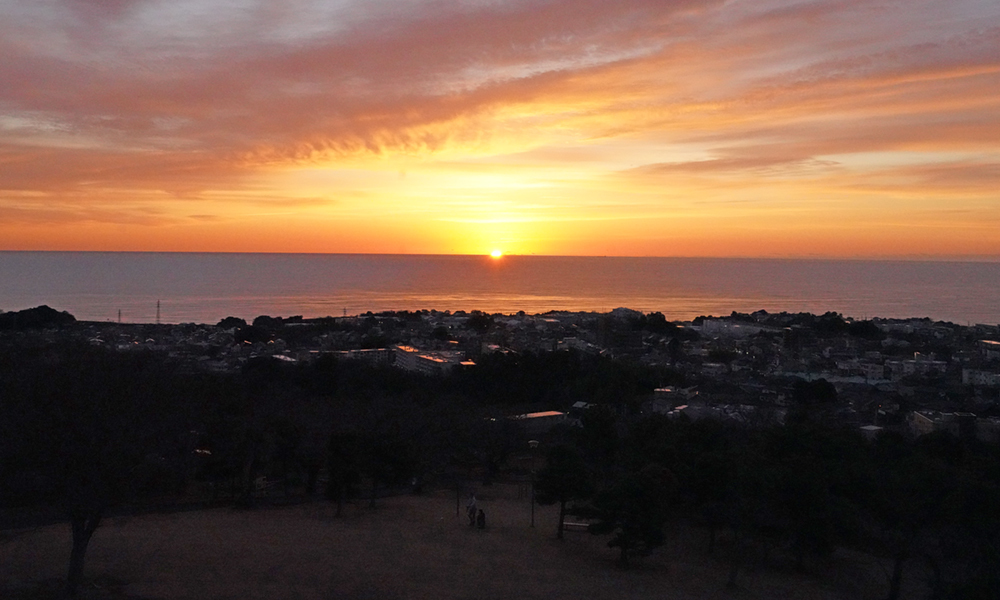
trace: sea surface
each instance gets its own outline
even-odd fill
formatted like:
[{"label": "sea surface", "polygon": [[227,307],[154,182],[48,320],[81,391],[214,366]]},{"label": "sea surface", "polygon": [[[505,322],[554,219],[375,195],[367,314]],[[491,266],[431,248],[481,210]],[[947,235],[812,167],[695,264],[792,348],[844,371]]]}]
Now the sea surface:
[{"label": "sea surface", "polygon": [[699,315],[727,315],[734,311],[838,312],[856,318],[886,317],[891,318],[928,317],[963,324],[1000,324],[1000,262],[981,262],[508,256],[497,259],[475,256],[53,252],[0,252],[0,310],[18,310],[44,304],[69,312],[81,320],[114,321],[133,322],[156,322],[158,300],[161,323],[214,323],[229,315],[250,319],[260,315],[311,317],[353,315],[370,311],[423,309],[539,313],[554,310],[606,312],[622,306],[646,312],[660,311],[670,320],[688,320]]}]

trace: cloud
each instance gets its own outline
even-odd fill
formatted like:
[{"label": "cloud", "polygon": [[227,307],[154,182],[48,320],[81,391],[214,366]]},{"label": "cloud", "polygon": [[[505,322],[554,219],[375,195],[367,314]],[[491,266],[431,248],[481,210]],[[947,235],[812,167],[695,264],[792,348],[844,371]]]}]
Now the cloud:
[{"label": "cloud", "polygon": [[95,188],[156,190],[179,196],[193,193],[224,184],[238,184],[247,174],[226,158],[205,152],[132,152],[82,148],[42,147],[0,143],[0,190],[62,192]]},{"label": "cloud", "polygon": [[[483,161],[513,169],[525,161],[542,161],[547,168],[586,169],[611,192],[620,179],[680,179],[723,188],[812,180],[830,189],[863,188],[872,194],[931,189],[940,194],[981,195],[995,182],[1000,128],[1000,59],[1000,9],[988,2],[919,0],[903,4],[843,0],[785,1],[659,0],[374,1],[152,0],[43,0],[0,4],[0,191],[0,208],[17,215],[10,193],[36,192],[65,203],[59,211],[109,198],[129,206],[181,199],[224,199],[250,206],[271,190],[261,180],[276,171],[312,167],[365,169],[400,156],[458,171]],[[881,152],[912,155],[910,163],[888,166],[849,159]],[[275,193],[275,200],[304,206],[306,196],[323,206],[326,191]],[[354,186],[327,190],[332,198],[368,191]],[[207,208],[187,215],[221,215]]]}]

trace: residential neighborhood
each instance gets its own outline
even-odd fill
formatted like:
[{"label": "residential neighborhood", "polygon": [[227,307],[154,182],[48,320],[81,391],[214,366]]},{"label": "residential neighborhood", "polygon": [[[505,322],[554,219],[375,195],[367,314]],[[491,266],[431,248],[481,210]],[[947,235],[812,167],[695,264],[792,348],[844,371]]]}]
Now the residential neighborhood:
[{"label": "residential neighborhood", "polygon": [[[260,316],[249,323],[231,316],[216,324],[161,325],[95,322],[78,323],[70,330],[51,329],[41,335],[84,337],[91,344],[126,352],[144,349],[164,352],[196,370],[233,373],[251,360],[267,357],[292,364],[314,361],[323,356],[396,368],[433,377],[447,377],[457,370],[473,368],[484,356],[566,352],[603,357],[668,374],[667,379],[636,398],[618,399],[632,410],[696,419],[708,417],[754,423],[781,423],[796,407],[813,406],[832,424],[849,424],[871,433],[886,428],[915,436],[942,429],[995,442],[1000,432],[1000,326],[981,324],[966,326],[920,318],[855,320],[832,312],[823,315],[758,312],[717,317],[705,316],[686,322],[668,321],[663,315],[618,308],[608,313],[552,312],[537,315],[425,310],[319,318]],[[569,414],[572,406],[534,406],[535,412],[554,411]]]}]

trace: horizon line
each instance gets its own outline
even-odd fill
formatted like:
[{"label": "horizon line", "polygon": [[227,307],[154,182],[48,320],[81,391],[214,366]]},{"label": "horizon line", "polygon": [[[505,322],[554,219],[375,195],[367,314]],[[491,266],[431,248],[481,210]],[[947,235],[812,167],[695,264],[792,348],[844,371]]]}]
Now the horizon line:
[{"label": "horizon line", "polygon": [[665,255],[567,254],[505,253],[499,258],[491,256],[489,252],[483,253],[392,253],[362,252],[305,252],[283,251],[217,251],[163,250],[76,250],[0,249],[0,253],[20,254],[35,253],[60,254],[159,254],[216,255],[263,255],[286,256],[360,256],[383,257],[464,257],[487,258],[501,261],[508,258],[590,258],[635,259],[736,260],[839,261],[888,262],[955,262],[978,263],[1000,263],[1000,255],[880,255],[862,256],[810,255],[772,256],[766,255]]}]

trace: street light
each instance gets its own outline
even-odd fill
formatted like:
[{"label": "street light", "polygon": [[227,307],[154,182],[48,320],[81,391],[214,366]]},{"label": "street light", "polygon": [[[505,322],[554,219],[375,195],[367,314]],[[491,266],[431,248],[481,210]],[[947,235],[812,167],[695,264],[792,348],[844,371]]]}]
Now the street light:
[{"label": "street light", "polygon": [[529,440],[528,444],[531,450],[531,493],[530,497],[531,507],[531,528],[535,527],[535,461],[536,450],[540,442],[536,440]]}]

